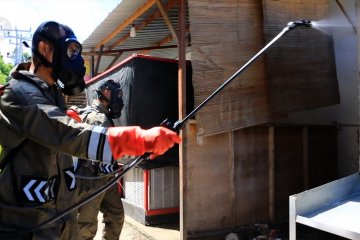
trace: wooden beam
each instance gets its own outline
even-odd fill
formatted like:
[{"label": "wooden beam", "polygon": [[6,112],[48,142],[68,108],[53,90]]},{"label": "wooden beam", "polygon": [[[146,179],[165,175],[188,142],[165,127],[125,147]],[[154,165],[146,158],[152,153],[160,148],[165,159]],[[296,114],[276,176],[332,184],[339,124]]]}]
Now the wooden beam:
[{"label": "wooden beam", "polygon": [[[112,56],[116,55],[120,53],[132,51],[135,52],[145,50],[165,49],[170,48],[176,48],[179,46],[175,45],[169,45],[165,46],[154,46],[137,48],[125,49],[119,49],[115,50],[103,51],[101,53],[102,56]],[[83,51],[82,56],[91,56],[98,55],[100,51],[93,51],[91,52],[84,52]]]},{"label": "wooden beam", "polygon": [[156,3],[162,15],[164,20],[170,31],[173,38],[174,40],[175,38],[176,43],[179,45],[178,37],[173,26],[173,25],[170,20],[167,14],[167,12],[164,7],[160,0],[156,0]]},{"label": "wooden beam", "polygon": [[[173,36],[171,35],[169,35],[169,36],[160,41],[153,46],[155,47],[159,47],[166,43],[171,41],[173,40]],[[152,50],[155,50],[153,49],[147,49],[143,51],[142,50],[141,54],[146,54]]]},{"label": "wooden beam", "polygon": [[[137,32],[144,28],[149,24],[161,16],[161,14],[160,10],[158,10],[156,11],[146,19],[139,24],[135,26],[135,28]],[[128,34],[119,39],[107,49],[110,50],[121,44],[127,40],[130,36],[129,34]],[[166,4],[165,9],[168,10],[172,8],[177,4],[179,0],[171,0]]]},{"label": "wooden beam", "polygon": [[[153,46],[156,47],[161,47],[162,45],[167,43],[173,40],[173,36],[171,35],[169,35],[169,36],[160,41]],[[155,48],[153,49],[148,49],[141,52],[141,54],[147,54],[152,50],[157,49]],[[185,35],[189,32],[189,28],[186,28],[185,31]],[[186,46],[190,46],[192,45],[187,42],[189,41],[186,41]]]},{"label": "wooden beam", "polygon": [[[186,35],[185,30],[186,26],[186,0],[180,0],[179,7],[179,32],[178,34],[179,38],[178,47],[179,45],[178,52],[179,59],[178,64],[178,103],[179,119],[183,119],[186,114],[186,54]],[[180,239],[183,240],[187,239],[188,232],[186,219],[188,218],[186,206],[188,203],[186,188],[186,173],[187,169],[186,148],[183,147],[187,145],[186,142],[183,131],[180,131],[180,135],[183,140],[179,146],[179,165],[180,199]]]},{"label": "wooden beam", "polygon": [[[110,50],[121,44],[127,40],[130,36],[130,32],[129,34],[124,36],[116,41],[115,42],[115,43],[111,45],[108,49],[109,50]],[[139,27],[135,25],[135,29],[137,33],[140,29]]]},{"label": "wooden beam", "polygon": [[269,218],[271,223],[274,223],[275,219],[275,132],[274,134],[275,129],[273,125],[268,128],[268,155],[269,169],[268,167],[269,175]]},{"label": "wooden beam", "polygon": [[90,73],[90,78],[93,78],[95,76],[94,67],[94,63],[95,61],[94,56],[91,56],[90,59],[90,71],[91,75]]},{"label": "wooden beam", "polygon": [[148,0],[143,6],[139,8],[128,18],[122,23],[111,33],[102,40],[95,46],[95,50],[99,48],[100,46],[105,44],[110,41],[119,33],[125,28],[129,25],[133,23],[134,19],[135,20],[145,12],[152,6],[154,5],[156,0]]},{"label": "wooden beam", "polygon": [[111,68],[120,57],[122,54],[123,53],[120,53],[116,55],[112,61],[107,67],[105,70],[105,71]]},{"label": "wooden beam", "polygon": [[102,52],[104,45],[101,45],[100,48],[99,52],[98,52],[96,64],[94,73],[95,75],[96,76],[98,72],[99,67],[102,54]]}]

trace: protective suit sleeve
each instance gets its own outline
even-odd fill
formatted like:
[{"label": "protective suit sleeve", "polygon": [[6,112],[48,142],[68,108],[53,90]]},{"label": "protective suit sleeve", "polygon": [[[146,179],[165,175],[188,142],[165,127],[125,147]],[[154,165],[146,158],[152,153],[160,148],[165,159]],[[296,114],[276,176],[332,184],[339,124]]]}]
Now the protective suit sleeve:
[{"label": "protective suit sleeve", "polygon": [[119,159],[125,155],[129,155],[136,156],[142,155],[146,152],[150,152],[150,159],[152,159],[159,155],[164,153],[175,144],[181,141],[180,137],[174,132],[166,128],[162,127],[154,127],[150,129],[146,130],[140,128],[136,126],[129,126],[125,127],[110,127],[107,131],[107,135],[111,151],[115,159]]}]

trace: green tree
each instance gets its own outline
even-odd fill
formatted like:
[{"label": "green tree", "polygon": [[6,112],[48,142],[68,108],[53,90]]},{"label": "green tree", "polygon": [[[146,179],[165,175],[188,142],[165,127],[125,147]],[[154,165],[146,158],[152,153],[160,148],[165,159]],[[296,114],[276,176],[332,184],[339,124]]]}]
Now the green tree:
[{"label": "green tree", "polygon": [[0,84],[4,84],[6,81],[11,70],[14,66],[13,65],[9,63],[5,63],[2,55],[0,55]]}]

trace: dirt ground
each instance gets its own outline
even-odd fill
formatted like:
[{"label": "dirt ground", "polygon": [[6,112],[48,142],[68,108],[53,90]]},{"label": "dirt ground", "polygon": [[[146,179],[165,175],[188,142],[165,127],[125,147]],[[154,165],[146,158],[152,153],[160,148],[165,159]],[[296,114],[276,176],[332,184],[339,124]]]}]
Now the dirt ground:
[{"label": "dirt ground", "polygon": [[[119,240],[180,240],[180,233],[178,228],[178,224],[172,224],[160,226],[146,226],[127,216],[125,216],[125,220],[124,224]],[[93,240],[101,240],[101,233],[103,228],[102,219],[102,215],[101,212],[98,216],[98,229],[97,234]]]},{"label": "dirt ground", "polygon": [[[180,240],[180,233],[178,228],[178,224],[173,224],[158,226],[146,226],[138,222],[130,217],[126,216],[124,225],[119,240]],[[297,229],[297,240],[347,240],[344,238],[328,233],[312,228],[298,224]],[[277,232],[280,233],[274,238],[280,240],[289,240],[288,235],[288,224],[282,225],[277,228]],[[248,234],[242,234],[238,233],[238,240],[247,240],[268,239],[266,238],[261,238],[265,235],[258,235],[259,239],[254,235],[250,237]],[[102,219],[102,214],[100,213],[98,217],[98,230],[97,234],[93,240],[101,240],[101,233],[103,228]],[[211,237],[199,238],[199,240],[220,239],[226,239],[225,236],[221,237],[217,237],[213,238]]]}]

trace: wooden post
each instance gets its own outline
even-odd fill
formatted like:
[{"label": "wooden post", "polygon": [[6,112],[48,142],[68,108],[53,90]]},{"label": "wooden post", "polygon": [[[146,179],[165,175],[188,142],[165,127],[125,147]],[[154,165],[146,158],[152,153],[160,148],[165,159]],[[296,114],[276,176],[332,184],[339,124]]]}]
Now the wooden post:
[{"label": "wooden post", "polygon": [[229,166],[229,173],[230,193],[230,203],[232,206],[233,211],[232,212],[231,219],[232,217],[231,224],[231,228],[235,229],[236,225],[236,189],[235,180],[236,182],[235,175],[235,142],[234,131],[231,131],[228,133],[229,137],[229,142],[230,146],[229,147],[230,151]]},{"label": "wooden post", "polygon": [[98,53],[96,63],[94,72],[95,76],[98,75],[98,71],[99,67],[102,54],[102,53],[104,46],[105,45],[101,45],[100,48],[99,52]]},{"label": "wooden post", "polygon": [[309,187],[309,179],[308,162],[309,151],[308,148],[308,127],[303,127],[303,178],[304,176],[303,182],[303,186],[306,191]]},{"label": "wooden post", "polygon": [[[179,60],[178,67],[178,94],[179,98],[178,102],[179,110],[179,119],[183,119],[186,113],[186,108],[185,110],[186,102],[186,56],[185,54],[186,50],[185,31],[186,17],[186,13],[185,0],[180,0],[179,5],[179,18],[178,49]],[[179,192],[180,200],[180,239],[187,239],[186,212],[186,205],[187,201],[186,196],[186,161],[184,147],[186,144],[184,137],[186,134],[183,133],[184,130],[179,133],[182,138],[182,142],[179,147],[179,178],[180,187],[179,185],[180,194]]]},{"label": "wooden post", "polygon": [[275,174],[274,170],[275,172],[274,145],[274,126],[270,126],[268,130],[268,151],[269,171],[269,217],[271,222],[275,222]]},{"label": "wooden post", "polygon": [[90,61],[90,78],[93,78],[95,75],[95,70],[94,65],[95,59],[93,58],[95,58],[92,54]]}]

